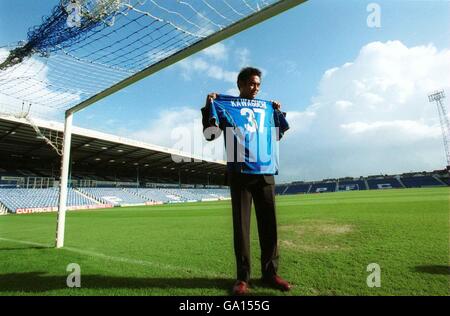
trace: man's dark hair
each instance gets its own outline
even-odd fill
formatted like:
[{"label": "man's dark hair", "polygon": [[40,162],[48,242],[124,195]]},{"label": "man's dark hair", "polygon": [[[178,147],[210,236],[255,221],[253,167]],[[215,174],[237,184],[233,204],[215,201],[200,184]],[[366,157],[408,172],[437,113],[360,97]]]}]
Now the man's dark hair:
[{"label": "man's dark hair", "polygon": [[237,79],[237,84],[238,88],[240,87],[239,84],[241,82],[245,82],[251,78],[249,77],[255,76],[255,75],[261,78],[262,73],[261,72],[259,69],[251,67],[248,67],[241,69]]}]

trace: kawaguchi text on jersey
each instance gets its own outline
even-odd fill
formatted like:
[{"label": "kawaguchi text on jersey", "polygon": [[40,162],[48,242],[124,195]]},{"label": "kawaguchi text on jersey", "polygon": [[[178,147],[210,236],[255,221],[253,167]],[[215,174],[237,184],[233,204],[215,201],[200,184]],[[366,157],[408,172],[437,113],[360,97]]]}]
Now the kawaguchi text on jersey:
[{"label": "kawaguchi text on jersey", "polygon": [[210,120],[211,124],[220,128],[224,133],[228,170],[241,173],[258,174],[277,174],[279,166],[279,146],[278,141],[289,128],[288,124],[283,113],[273,109],[273,105],[271,101],[238,98],[224,95],[220,95],[211,103]]}]

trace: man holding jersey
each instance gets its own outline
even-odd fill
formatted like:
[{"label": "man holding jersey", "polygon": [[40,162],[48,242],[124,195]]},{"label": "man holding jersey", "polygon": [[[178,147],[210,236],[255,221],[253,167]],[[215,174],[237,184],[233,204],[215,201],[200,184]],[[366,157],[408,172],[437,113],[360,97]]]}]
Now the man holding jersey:
[{"label": "man holding jersey", "polygon": [[227,157],[227,183],[230,187],[232,204],[234,243],[237,271],[237,279],[233,287],[233,294],[240,295],[249,293],[250,267],[250,232],[251,204],[253,199],[255,206],[261,252],[261,263],[262,281],[269,286],[284,291],[288,291],[293,287],[277,274],[279,257],[275,205],[275,186],[274,175],[278,173],[278,141],[289,127],[279,102],[254,99],[259,92],[261,81],[261,71],[255,68],[248,67],[241,70],[237,79],[237,83],[240,93],[239,97],[233,97],[212,93],[207,96],[206,105],[201,109],[204,135],[208,141],[216,139],[223,130],[224,134]]}]

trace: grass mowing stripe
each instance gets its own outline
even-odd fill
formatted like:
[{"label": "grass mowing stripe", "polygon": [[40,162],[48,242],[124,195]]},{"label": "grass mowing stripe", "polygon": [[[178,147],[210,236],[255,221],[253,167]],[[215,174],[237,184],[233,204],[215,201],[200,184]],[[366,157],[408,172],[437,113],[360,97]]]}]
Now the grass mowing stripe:
[{"label": "grass mowing stripe", "polygon": [[[210,277],[228,277],[225,275],[221,275],[213,272],[202,270],[196,270],[196,269],[180,267],[166,264],[162,264],[148,261],[120,257],[112,256],[87,250],[84,250],[71,247],[64,247],[59,250],[63,250],[80,254],[104,259],[109,261],[113,261],[123,263],[132,264],[151,267],[156,267],[162,269],[175,271],[182,272],[186,272],[187,270],[203,275]],[[27,241],[17,240],[5,238],[0,237],[0,240],[10,242],[29,245],[46,248],[51,248],[53,245],[33,242]]]}]

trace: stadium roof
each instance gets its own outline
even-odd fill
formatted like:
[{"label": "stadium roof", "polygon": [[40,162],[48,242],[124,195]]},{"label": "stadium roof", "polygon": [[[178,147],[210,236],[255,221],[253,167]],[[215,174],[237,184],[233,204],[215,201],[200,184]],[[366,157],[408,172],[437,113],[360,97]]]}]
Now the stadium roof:
[{"label": "stadium roof", "polygon": [[[213,178],[223,176],[226,169],[226,161],[210,161],[191,154],[168,148],[95,131],[81,128],[73,127],[72,138],[72,152],[71,156],[72,164],[79,165],[88,165],[92,170],[108,168],[113,170],[118,168],[134,170],[138,167],[142,170],[149,170],[149,174],[158,175],[165,175],[169,178],[178,179],[181,172],[185,178],[196,180],[191,183],[205,182],[209,175]],[[59,165],[61,158],[42,138],[38,136],[30,123],[23,119],[0,116],[0,155],[2,162],[11,161],[28,161],[31,165],[33,161],[41,161],[40,165],[53,162]],[[59,135],[62,141],[63,124],[54,122],[39,120],[33,120],[33,124],[37,125],[45,136],[50,138]],[[184,157],[184,162],[175,163],[173,157]]]}]

